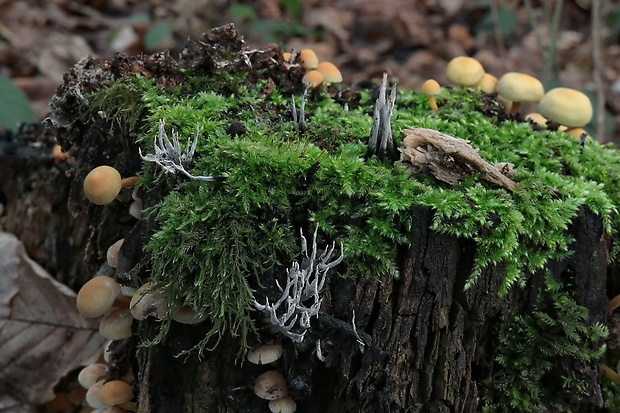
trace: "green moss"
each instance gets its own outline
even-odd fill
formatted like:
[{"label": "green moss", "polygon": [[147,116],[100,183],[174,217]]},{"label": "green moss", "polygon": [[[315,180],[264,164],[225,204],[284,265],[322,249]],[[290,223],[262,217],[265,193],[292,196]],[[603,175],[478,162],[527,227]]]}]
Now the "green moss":
[{"label": "green moss", "polygon": [[161,93],[161,89],[155,86],[155,82],[144,78],[140,76],[122,78],[113,82],[107,87],[96,91],[88,95],[89,107],[90,115],[100,117],[109,121],[112,129],[110,133],[114,133],[114,129],[118,129],[124,132],[129,131],[137,132],[143,124],[144,120],[147,115],[147,96],[155,90]]},{"label": "green moss", "polygon": [[[139,138],[143,153],[153,153],[152,143],[158,128],[158,119],[166,119],[166,130],[177,130],[182,139],[193,136],[199,124],[200,139],[191,169],[191,174],[222,176],[223,182],[188,182],[179,180],[170,185],[157,165],[145,163],[142,184],[163,194],[162,200],[148,212],[159,225],[148,246],[152,268],[151,276],[175,299],[187,293],[190,300],[212,317],[213,325],[202,345],[227,333],[241,336],[242,346],[255,327],[251,318],[253,289],[268,277],[281,276],[299,254],[299,227],[320,227],[320,242],[340,241],[344,246],[345,259],[339,271],[347,277],[374,277],[386,273],[399,276],[394,257],[398,248],[411,244],[410,230],[416,219],[410,212],[413,205],[430,206],[435,212],[433,230],[476,241],[477,248],[474,269],[465,287],[471,287],[486,267],[501,263],[507,270],[500,292],[505,293],[514,285],[524,286],[531,272],[544,268],[548,261],[570,255],[569,225],[579,209],[585,206],[601,216],[608,233],[616,235],[620,222],[615,212],[620,202],[620,154],[612,147],[590,142],[582,149],[578,142],[559,132],[536,132],[526,123],[498,121],[479,112],[482,97],[469,91],[444,90],[439,98],[440,112],[430,114],[426,97],[411,91],[399,91],[393,117],[393,132],[400,141],[402,128],[425,127],[468,140],[488,162],[513,162],[518,186],[513,194],[482,181],[475,174],[453,188],[427,176],[411,176],[402,169],[373,158],[365,161],[365,139],[370,132],[372,107],[371,100],[347,112],[324,92],[312,94],[306,106],[308,117],[304,134],[294,128],[289,109],[291,93],[299,97],[299,91],[270,88],[263,72],[252,73],[260,79],[253,84],[246,73],[193,78],[188,73],[186,81],[174,90],[152,87],[142,79],[124,79],[120,85],[133,91],[129,102],[139,110],[147,132]],[[231,122],[243,122],[248,132],[232,139],[226,132]],[[118,114],[135,115],[117,99],[113,99]],[[99,92],[105,101],[119,85]]]},{"label": "green moss", "polygon": [[496,366],[493,376],[484,383],[483,392],[483,412],[507,411],[507,406],[514,412],[536,412],[557,411],[570,412],[568,400],[576,400],[590,397],[595,382],[586,382],[575,373],[584,374],[584,366],[589,362],[597,362],[604,355],[606,348],[604,342],[608,335],[607,327],[598,323],[588,327],[587,322],[589,316],[587,308],[577,305],[572,295],[570,286],[554,281],[548,276],[546,288],[538,297],[534,308],[529,315],[514,314],[501,333]]}]

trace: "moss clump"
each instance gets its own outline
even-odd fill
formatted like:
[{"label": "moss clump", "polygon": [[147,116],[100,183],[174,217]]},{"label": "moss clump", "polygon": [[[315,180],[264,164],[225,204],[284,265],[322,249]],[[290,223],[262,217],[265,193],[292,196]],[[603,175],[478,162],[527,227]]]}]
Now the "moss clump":
[{"label": "moss clump", "polygon": [[500,344],[498,349],[496,369],[492,377],[485,382],[483,393],[483,412],[505,411],[508,406],[512,412],[545,412],[551,410],[561,412],[571,412],[568,400],[590,399],[593,395],[594,382],[586,383],[574,373],[583,369],[588,369],[587,364],[601,359],[606,349],[604,342],[608,335],[607,327],[598,323],[587,326],[589,316],[587,308],[577,305],[568,287],[547,277],[546,289],[538,295],[533,311],[527,315],[514,314],[500,334]]}]

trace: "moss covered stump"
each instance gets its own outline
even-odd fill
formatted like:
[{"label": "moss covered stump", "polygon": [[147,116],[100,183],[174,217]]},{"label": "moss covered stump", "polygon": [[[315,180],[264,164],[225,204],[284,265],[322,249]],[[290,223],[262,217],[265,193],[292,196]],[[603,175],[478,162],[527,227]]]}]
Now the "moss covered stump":
[{"label": "moss covered stump", "polygon": [[[478,90],[444,89],[437,97],[439,111],[430,111],[426,95],[374,84],[366,89],[327,84],[312,90],[303,84],[304,69],[294,61],[283,61],[281,50],[272,45],[260,50],[248,50],[232,26],[223,26],[190,43],[177,59],[165,53],[134,57],[119,55],[109,62],[86,57],[73,68],[54,97],[50,121],[63,148],[75,157],[68,206],[73,215],[86,216],[92,232],[84,248],[88,273],[109,272],[122,284],[135,289],[147,282],[168,304],[163,313],[134,324],[133,337],[113,343],[111,363],[121,371],[130,367],[136,375],[136,400],[139,412],[268,412],[270,402],[254,395],[256,380],[265,371],[274,370],[285,377],[285,391],[295,400],[298,412],[348,412],[601,411],[614,402],[614,388],[601,389],[600,364],[614,358],[605,352],[607,305],[607,270],[614,253],[619,222],[620,153],[613,147],[590,142],[585,145],[556,130],[537,130]],[[86,174],[99,165],[115,166],[122,177],[139,176],[136,189],[122,189],[114,201],[102,207],[88,202],[81,189]],[[456,153],[425,140],[410,148],[403,130],[434,131],[465,145]],[[252,364],[246,360],[247,350],[262,343],[281,343],[283,356],[273,364]],[[116,269],[105,267],[106,248],[124,237]],[[194,312],[200,323],[188,324],[175,321],[181,308]],[[369,150],[377,136],[388,140],[386,156]],[[129,205],[139,199],[143,208],[137,218],[129,216]],[[402,153],[396,164],[389,158]]]}]

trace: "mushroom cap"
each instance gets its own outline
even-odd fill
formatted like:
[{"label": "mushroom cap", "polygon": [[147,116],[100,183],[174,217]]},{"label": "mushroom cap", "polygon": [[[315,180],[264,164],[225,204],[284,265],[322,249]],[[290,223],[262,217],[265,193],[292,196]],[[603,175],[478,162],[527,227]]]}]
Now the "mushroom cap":
[{"label": "mushroom cap", "polygon": [[534,123],[543,128],[547,128],[547,123],[546,125],[547,120],[544,116],[537,112],[532,112],[525,115],[525,119],[530,121]]},{"label": "mushroom cap", "polygon": [[124,241],[124,238],[121,239],[115,242],[107,249],[106,256],[106,260],[109,266],[113,268],[116,268],[118,264],[118,256],[120,248]]},{"label": "mushroom cap", "polygon": [[145,283],[140,287],[132,297],[130,304],[130,311],[134,318],[141,321],[150,316],[153,316],[160,319],[166,314],[168,307],[168,303],[166,299],[160,291],[150,283]]},{"label": "mushroom cap", "polygon": [[120,174],[115,168],[105,165],[94,168],[94,169],[89,172],[84,181],[83,188],[85,196],[92,202],[98,205],[103,205],[112,202],[121,190],[121,178]]},{"label": "mushroom cap", "polygon": [[129,310],[114,307],[107,311],[100,322],[99,332],[104,338],[112,340],[119,340],[130,337],[132,334],[131,327],[134,320]]},{"label": "mushroom cap", "polygon": [[99,409],[108,407],[101,399],[101,391],[105,380],[100,380],[95,383],[91,386],[88,389],[85,396],[85,399],[88,405],[89,406],[95,409]]},{"label": "mushroom cap", "polygon": [[421,89],[422,93],[426,94],[427,95],[436,95],[441,92],[441,88],[439,84],[436,80],[432,79],[428,79],[422,84]]},{"label": "mushroom cap", "polygon": [[585,134],[585,139],[588,141],[592,141],[592,137],[589,135],[587,131],[580,127],[574,127],[576,128],[571,128],[564,130],[565,133],[572,137],[577,139],[581,139],[582,135]]},{"label": "mushroom cap", "polygon": [[460,56],[452,59],[448,64],[446,68],[446,76],[449,81],[454,84],[466,87],[471,87],[476,85],[481,79],[485,73],[485,71],[481,63],[477,60],[473,58],[464,56]]},{"label": "mushroom cap", "polygon": [[264,373],[257,377],[254,387],[255,394],[260,398],[267,400],[275,400],[284,397],[288,395],[288,390],[284,376],[280,372],[273,370]]},{"label": "mushroom cap", "polygon": [[250,350],[247,354],[247,358],[250,363],[261,365],[271,363],[277,360],[282,356],[283,352],[283,347],[278,343],[270,345],[261,345]]},{"label": "mushroom cap", "polygon": [[320,72],[324,77],[324,81],[328,83],[338,83],[342,82],[342,75],[340,71],[333,63],[326,61],[318,63],[316,70]]},{"label": "mushroom cap", "polygon": [[114,302],[121,292],[121,287],[113,278],[106,276],[96,276],[84,284],[77,294],[76,301],[76,306],[80,314],[86,318],[96,318],[106,313],[112,306]]},{"label": "mushroom cap", "polygon": [[312,69],[314,70],[309,70],[303,77],[301,82],[309,88],[313,88],[317,87],[324,81],[324,77],[322,73],[317,70]]},{"label": "mushroom cap", "polygon": [[190,305],[183,305],[176,309],[172,317],[174,321],[184,324],[197,324],[207,319],[208,315],[206,312],[202,314],[198,312]]},{"label": "mushroom cap", "polygon": [[547,118],[562,125],[570,127],[582,127],[591,121],[593,114],[593,110],[591,102],[587,95],[577,90],[564,87],[559,87],[549,91],[543,96],[538,105],[538,111]]},{"label": "mushroom cap", "polygon": [[314,69],[319,65],[319,60],[315,52],[311,49],[302,49],[299,54],[298,58],[301,62],[301,66],[305,69]]},{"label": "mushroom cap", "polygon": [[101,402],[107,406],[112,406],[128,402],[133,398],[133,390],[130,384],[121,380],[110,380],[112,381],[105,382],[102,387],[99,394]]},{"label": "mushroom cap", "polygon": [[272,413],[294,413],[296,410],[296,405],[295,400],[289,395],[275,400],[271,400],[269,403],[269,408]]},{"label": "mushroom cap", "polygon": [[509,72],[501,76],[497,84],[497,90],[498,94],[514,102],[538,102],[544,96],[544,88],[541,82],[534,77],[523,73],[515,72]]},{"label": "mushroom cap", "polygon": [[88,389],[107,374],[107,366],[102,363],[93,363],[88,365],[87,365],[79,371],[78,378],[78,382],[83,388]]},{"label": "mushroom cap", "polygon": [[488,94],[495,93],[497,89],[498,79],[493,74],[485,73],[481,79],[477,84],[476,87],[480,88],[484,92]]}]

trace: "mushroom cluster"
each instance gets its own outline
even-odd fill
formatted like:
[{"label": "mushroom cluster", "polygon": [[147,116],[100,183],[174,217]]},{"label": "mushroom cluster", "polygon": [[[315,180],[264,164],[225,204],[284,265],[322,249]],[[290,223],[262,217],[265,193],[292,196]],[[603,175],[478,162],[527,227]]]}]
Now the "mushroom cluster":
[{"label": "mushroom cluster", "polygon": [[339,69],[332,63],[328,61],[320,62],[315,52],[311,49],[302,49],[297,55],[293,52],[283,52],[283,58],[286,64],[297,64],[303,68],[306,72],[301,81],[307,89],[315,88],[323,84],[332,84],[342,82],[342,75]]},{"label": "mushroom cluster", "polygon": [[[292,396],[289,395],[288,387],[284,375],[277,370],[268,370],[259,375],[255,380],[253,389],[255,394],[260,398],[269,401],[268,405],[271,412],[276,413],[292,413],[296,411],[296,403]],[[247,359],[251,364],[262,365],[273,364],[281,358],[283,351],[281,344],[277,343],[260,345],[250,350],[247,354]]]},{"label": "mushroom cluster", "polygon": [[85,390],[84,399],[85,404],[90,407],[101,413],[121,413],[127,411],[135,411],[137,407],[136,403],[132,401],[134,397],[133,387],[134,379],[133,373],[129,370],[121,377],[113,378],[111,373],[112,369],[108,366],[109,359],[104,351],[104,359],[86,366],[78,373],[78,383]]},{"label": "mushroom cluster", "polygon": [[[113,277],[106,275],[96,275],[82,286],[76,297],[76,308],[83,318],[100,318],[99,333],[111,342],[126,339],[132,336],[133,321],[154,317],[160,319],[170,315],[172,320],[186,324],[194,324],[205,320],[207,315],[199,314],[191,305],[182,302],[170,305],[168,300],[157,286],[148,282],[137,289],[122,285]],[[106,364],[98,362],[87,366],[80,372],[78,379],[81,386],[86,389],[85,400],[90,407],[101,413],[116,413],[136,410],[136,405],[133,401],[133,390],[131,373],[122,378],[110,377],[109,370]],[[124,240],[120,239],[109,247],[106,254],[107,271],[113,271],[118,265],[120,251]],[[109,351],[104,351],[104,361],[109,362]]]},{"label": "mushroom cluster", "polygon": [[[536,103],[539,111],[526,114],[525,119],[541,128],[546,128],[550,122],[557,124],[557,130],[564,131],[570,136],[578,138],[583,142],[592,139],[582,127],[591,122],[593,111],[592,105],[588,96],[577,90],[565,87],[558,87],[546,92],[541,82],[536,78],[525,73],[509,72],[502,75],[499,79],[490,74],[486,73],[481,63],[474,58],[463,56],[459,56],[452,59],[446,67],[446,78],[453,84],[461,88],[478,88],[488,94],[495,94],[497,100],[511,113],[519,112],[522,102]],[[427,80],[422,86],[422,92],[429,96],[429,103],[432,110],[438,110],[433,96],[440,92],[439,84],[435,85],[432,80]]]}]

